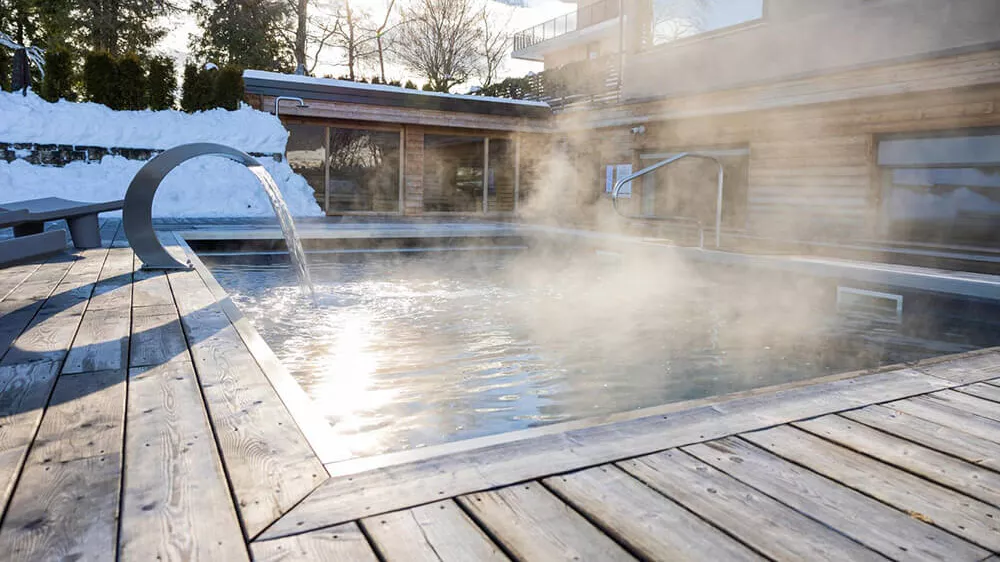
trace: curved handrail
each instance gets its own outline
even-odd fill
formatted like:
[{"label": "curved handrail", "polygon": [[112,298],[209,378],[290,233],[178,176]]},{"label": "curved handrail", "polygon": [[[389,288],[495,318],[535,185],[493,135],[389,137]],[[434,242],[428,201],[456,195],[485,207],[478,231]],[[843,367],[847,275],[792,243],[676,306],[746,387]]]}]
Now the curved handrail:
[{"label": "curved handrail", "polygon": [[703,247],[703,224],[701,220],[694,217],[682,217],[676,216],[666,217],[626,214],[621,211],[618,206],[618,201],[621,188],[636,179],[685,158],[697,158],[714,161],[718,166],[718,186],[716,206],[715,239],[715,247],[719,248],[721,244],[721,233],[724,178],[724,167],[720,159],[710,154],[691,152],[683,152],[658,162],[622,178],[616,182],[611,195],[613,207],[616,213],[629,220],[654,220],[682,222],[687,221],[695,223],[699,230],[700,247]]}]

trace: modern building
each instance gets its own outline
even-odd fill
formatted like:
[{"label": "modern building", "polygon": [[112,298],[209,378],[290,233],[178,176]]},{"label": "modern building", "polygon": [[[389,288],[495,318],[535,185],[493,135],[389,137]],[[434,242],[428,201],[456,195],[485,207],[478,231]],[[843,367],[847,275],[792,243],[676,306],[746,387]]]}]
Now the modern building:
[{"label": "modern building", "polygon": [[[247,91],[260,107],[271,108],[277,95],[301,96],[310,107],[282,106],[281,114],[292,132],[288,159],[309,178],[327,212],[403,212],[409,214],[445,212],[512,213],[533,200],[549,212],[583,222],[600,220],[610,209],[607,190],[623,175],[682,152],[699,152],[721,161],[725,174],[720,224],[727,239],[892,240],[913,244],[996,246],[1000,243],[1000,2],[993,0],[616,0],[606,3],[583,0],[565,16],[517,34],[514,57],[545,61],[546,71],[574,75],[578,84],[598,84],[585,95],[542,96],[548,103],[428,93],[336,81],[247,72]],[[641,178],[626,191],[626,212],[715,229],[718,211],[717,164],[712,160],[684,160]]]}]

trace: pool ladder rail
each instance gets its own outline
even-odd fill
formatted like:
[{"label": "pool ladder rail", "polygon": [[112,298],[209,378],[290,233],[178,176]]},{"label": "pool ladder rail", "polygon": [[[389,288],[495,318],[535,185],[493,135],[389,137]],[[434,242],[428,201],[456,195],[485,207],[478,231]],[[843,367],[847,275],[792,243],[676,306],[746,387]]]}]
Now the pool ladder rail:
[{"label": "pool ladder rail", "polygon": [[622,178],[615,183],[611,196],[613,208],[617,214],[629,220],[646,221],[656,221],[693,224],[697,227],[699,235],[699,248],[704,249],[704,223],[699,219],[694,217],[674,216],[663,216],[639,214],[627,214],[620,209],[618,203],[621,189],[632,181],[685,158],[695,158],[709,160],[715,162],[718,167],[717,191],[715,225],[715,249],[721,248],[721,236],[722,214],[724,179],[725,174],[722,162],[715,155],[693,152],[686,152],[676,154]]}]

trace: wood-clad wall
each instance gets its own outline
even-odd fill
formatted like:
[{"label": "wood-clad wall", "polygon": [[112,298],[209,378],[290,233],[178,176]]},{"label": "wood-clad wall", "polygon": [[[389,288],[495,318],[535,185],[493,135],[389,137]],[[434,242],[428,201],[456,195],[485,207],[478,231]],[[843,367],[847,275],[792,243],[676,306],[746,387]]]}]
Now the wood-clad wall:
[{"label": "wood-clad wall", "polygon": [[599,129],[587,133],[602,150],[602,159],[620,158],[623,148],[638,153],[723,148],[748,147],[750,152],[747,229],[756,234],[790,237],[834,239],[868,238],[875,235],[877,229],[880,183],[876,161],[878,137],[885,134],[945,132],[963,128],[1000,127],[1000,84],[860,99],[842,102],[645,123],[646,133],[628,140],[628,125]]}]

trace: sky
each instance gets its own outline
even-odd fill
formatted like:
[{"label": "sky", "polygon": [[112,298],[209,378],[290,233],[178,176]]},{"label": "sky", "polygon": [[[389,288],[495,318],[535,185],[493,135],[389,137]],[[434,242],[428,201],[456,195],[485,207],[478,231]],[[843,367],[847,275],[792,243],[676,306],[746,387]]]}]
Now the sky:
[{"label": "sky", "polygon": [[[575,10],[575,4],[554,0],[526,0],[525,7],[515,7],[493,0],[487,0],[492,14],[495,12],[502,23],[510,15],[510,29],[512,33]],[[198,33],[198,29],[192,17],[186,13],[180,13],[168,18],[167,25],[170,31],[165,39],[158,45],[157,50],[181,63],[187,59],[189,36]],[[342,53],[335,48],[327,47],[320,57],[320,63],[314,74],[318,76],[328,75],[337,76],[346,74],[346,68],[343,64]],[[541,63],[516,60],[508,58],[505,65],[501,70],[501,76],[522,76],[532,71],[536,72],[542,70]],[[397,65],[387,65],[387,75],[389,79],[412,80],[421,85],[425,80]],[[355,9],[365,9],[375,14],[383,12],[387,4],[387,0],[354,0],[351,5]],[[372,69],[366,69],[365,75],[376,74]],[[464,88],[460,85],[453,90],[459,92]],[[465,90],[476,82],[464,86]],[[181,2],[182,7],[187,2]]]}]

